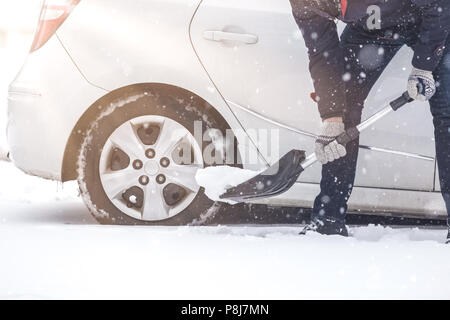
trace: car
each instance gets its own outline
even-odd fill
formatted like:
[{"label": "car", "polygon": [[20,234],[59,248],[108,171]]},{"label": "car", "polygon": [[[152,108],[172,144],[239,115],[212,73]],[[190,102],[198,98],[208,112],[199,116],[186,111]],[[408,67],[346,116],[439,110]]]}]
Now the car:
[{"label": "car", "polygon": [[[211,165],[229,165],[254,170],[261,170],[292,149],[301,149],[311,153],[321,122],[315,101],[310,98],[313,87],[308,68],[308,56],[302,36],[293,18],[289,1],[269,0],[136,0],[131,3],[120,0],[45,0],[33,45],[24,65],[9,89],[7,131],[10,157],[16,166],[28,174],[59,181],[77,180],[86,205],[101,224],[188,225],[224,205],[209,200],[194,178],[198,170]],[[416,103],[379,122],[362,135],[356,183],[350,206],[350,211],[410,217],[444,218],[446,211],[439,192],[431,115],[426,104]],[[368,97],[364,113],[365,119],[405,91],[405,81],[410,71],[411,51],[405,47],[390,65]],[[273,198],[261,199],[253,202],[281,206],[311,207],[319,188],[321,166],[317,164],[306,171],[288,192]],[[366,46],[365,56],[382,55],[378,47]]]}]

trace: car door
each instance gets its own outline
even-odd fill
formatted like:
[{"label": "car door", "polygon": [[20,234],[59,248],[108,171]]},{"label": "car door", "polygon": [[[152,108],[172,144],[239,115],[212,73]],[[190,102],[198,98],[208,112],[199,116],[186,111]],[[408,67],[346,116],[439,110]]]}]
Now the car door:
[{"label": "car door", "polygon": [[[295,148],[312,152],[314,136],[319,130],[321,121],[315,104],[310,97],[313,87],[308,68],[308,57],[302,36],[293,18],[289,0],[203,0],[198,9],[192,23],[190,32],[194,47],[200,59],[216,86],[269,161],[274,161],[277,156]],[[434,154],[431,119],[427,106],[416,104],[378,123],[362,136],[361,143],[375,148],[361,150],[358,167],[357,185],[368,187],[426,190],[432,190],[434,177]],[[376,85],[367,101],[364,117],[380,109],[385,103],[403,92],[410,68],[411,52],[406,49],[401,51]],[[317,183],[320,177],[320,166],[316,165],[301,176],[301,181]],[[259,133],[266,128],[278,134],[279,148],[267,148],[267,136]]]}]

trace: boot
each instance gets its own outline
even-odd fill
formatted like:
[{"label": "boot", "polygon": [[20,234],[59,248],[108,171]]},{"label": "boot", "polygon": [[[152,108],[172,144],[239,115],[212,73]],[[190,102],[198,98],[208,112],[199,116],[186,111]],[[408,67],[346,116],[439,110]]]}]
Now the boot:
[{"label": "boot", "polygon": [[320,234],[327,235],[338,235],[348,237],[348,231],[345,223],[336,220],[328,219],[323,220],[319,220],[313,221],[309,224],[305,226],[299,235],[305,235],[310,232],[316,232]]}]

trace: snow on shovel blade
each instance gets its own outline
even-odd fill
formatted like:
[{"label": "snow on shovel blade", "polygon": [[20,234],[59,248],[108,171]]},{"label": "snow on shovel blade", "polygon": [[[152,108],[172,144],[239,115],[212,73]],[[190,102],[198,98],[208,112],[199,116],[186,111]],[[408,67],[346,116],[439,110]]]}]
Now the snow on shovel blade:
[{"label": "snow on shovel blade", "polygon": [[238,202],[242,202],[257,198],[262,198],[274,196],[282,193],[288,190],[295,182],[303,171],[302,162],[306,159],[305,151],[299,150],[292,150],[282,157],[279,161],[272,165],[262,173],[247,181],[242,183],[235,187],[228,189],[224,194],[219,197],[222,199],[227,199]]}]

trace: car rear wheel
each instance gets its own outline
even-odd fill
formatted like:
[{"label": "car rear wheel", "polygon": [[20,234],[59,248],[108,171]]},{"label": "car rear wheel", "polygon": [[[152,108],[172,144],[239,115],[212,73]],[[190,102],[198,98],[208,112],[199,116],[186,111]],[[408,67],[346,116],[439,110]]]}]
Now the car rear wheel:
[{"label": "car rear wheel", "polygon": [[[201,217],[212,208],[218,210],[221,206],[214,203],[205,196],[204,191],[195,180],[196,171],[207,166],[203,158],[203,152],[211,143],[203,143],[203,132],[210,130],[219,130],[225,135],[223,121],[217,121],[205,110],[204,105],[194,97],[166,96],[144,92],[112,103],[109,110],[105,112],[90,126],[81,149],[78,163],[79,185],[84,200],[90,211],[100,223],[109,224],[185,225],[197,221],[201,221]],[[200,137],[194,137],[196,130],[200,132]]]}]

